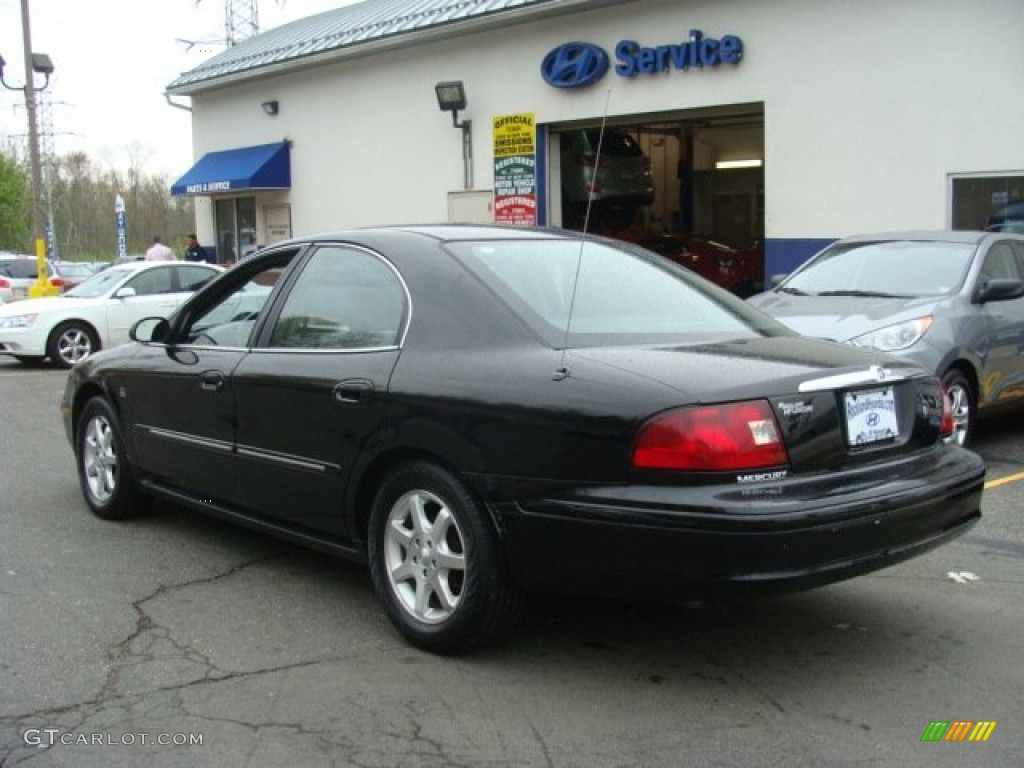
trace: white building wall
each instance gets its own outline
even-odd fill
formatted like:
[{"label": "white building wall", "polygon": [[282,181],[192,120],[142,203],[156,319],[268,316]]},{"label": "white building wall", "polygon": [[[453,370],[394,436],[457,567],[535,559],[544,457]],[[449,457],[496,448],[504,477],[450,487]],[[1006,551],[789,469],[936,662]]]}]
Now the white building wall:
[{"label": "white building wall", "polygon": [[[491,117],[532,110],[539,124],[599,118],[606,110],[611,117],[762,101],[765,112],[766,238],[832,238],[859,231],[947,226],[949,174],[1024,171],[1024,107],[1019,85],[1024,66],[1024,3],[1019,0],[719,0],[715,2],[640,0],[609,8],[429,45],[420,45],[201,94],[192,101],[195,153],[291,139],[292,190],[282,197],[290,203],[295,235],[357,225],[445,220],[448,192],[463,187],[460,133],[437,107],[433,85],[440,80],[464,80],[470,105],[462,116],[473,120],[475,188],[486,189],[492,185]],[[684,41],[692,28],[711,36],[738,35],[744,42],[744,59],[738,66],[622,79],[610,72],[600,84],[573,92],[550,88],[539,76],[540,61],[553,47],[575,39],[603,46],[611,55],[617,42],[627,37],[649,46]],[[264,116],[260,102],[277,98],[280,115]],[[283,196],[257,196],[257,207]]]}]

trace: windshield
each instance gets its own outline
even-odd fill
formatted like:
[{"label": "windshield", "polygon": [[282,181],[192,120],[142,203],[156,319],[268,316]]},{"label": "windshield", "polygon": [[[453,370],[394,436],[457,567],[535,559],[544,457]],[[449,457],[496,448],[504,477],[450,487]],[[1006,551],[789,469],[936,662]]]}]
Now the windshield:
[{"label": "windshield", "polygon": [[129,269],[113,267],[105,270],[94,275],[64,294],[65,297],[82,298],[94,298],[106,294],[127,277],[135,272],[135,269]]},{"label": "windshield", "polygon": [[778,291],[807,295],[833,295],[914,297],[944,295],[958,291],[963,283],[974,253],[974,245],[959,243],[923,241],[887,241],[834,245],[823,252],[779,286]]},{"label": "windshield", "polygon": [[763,336],[791,335],[784,327],[728,293],[706,283],[692,273],[646,250],[624,244],[619,247],[596,241],[551,240],[450,242],[449,248],[553,348],[632,344],[696,343]]}]

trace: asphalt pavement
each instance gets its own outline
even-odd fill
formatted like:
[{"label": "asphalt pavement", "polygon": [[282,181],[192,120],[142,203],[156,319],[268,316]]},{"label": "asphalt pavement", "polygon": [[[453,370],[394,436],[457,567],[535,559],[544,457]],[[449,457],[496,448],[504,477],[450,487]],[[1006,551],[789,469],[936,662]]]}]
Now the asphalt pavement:
[{"label": "asphalt pavement", "polygon": [[[384,618],[364,569],[161,502],[145,519],[120,524],[91,517],[80,495],[57,407],[66,374],[48,367],[26,367],[0,357],[0,766],[140,766],[369,766],[506,768],[725,766],[807,766],[1019,766],[1024,749],[1024,423],[1006,420],[980,428],[975,446],[990,466],[982,522],[963,538],[907,563],[844,583],[789,597],[754,603],[680,606],[553,597],[532,599],[523,623],[505,645],[459,659],[431,656],[405,644]],[[926,740],[943,723],[966,723],[988,740]]]}]

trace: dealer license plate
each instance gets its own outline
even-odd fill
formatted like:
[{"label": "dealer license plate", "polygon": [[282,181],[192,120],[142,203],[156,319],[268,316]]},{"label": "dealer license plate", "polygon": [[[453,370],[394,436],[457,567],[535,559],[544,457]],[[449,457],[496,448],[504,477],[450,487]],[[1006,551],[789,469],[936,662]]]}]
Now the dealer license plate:
[{"label": "dealer license plate", "polygon": [[898,436],[899,432],[896,412],[894,392],[892,386],[879,389],[845,393],[845,410],[847,425],[847,443],[852,446],[859,446],[892,439]]}]

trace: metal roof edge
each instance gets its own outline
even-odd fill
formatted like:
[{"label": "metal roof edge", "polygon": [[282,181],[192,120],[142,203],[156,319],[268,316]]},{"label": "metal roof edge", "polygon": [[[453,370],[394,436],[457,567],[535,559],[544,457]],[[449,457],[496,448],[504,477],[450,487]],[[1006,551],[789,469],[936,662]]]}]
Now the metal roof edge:
[{"label": "metal roof edge", "polygon": [[637,2],[641,0],[550,0],[539,4],[502,10],[467,19],[461,19],[430,27],[413,30],[267,64],[175,85],[188,73],[184,73],[166,87],[165,93],[169,95],[189,96],[246,82],[252,82],[329,64],[379,54],[393,49],[425,44],[470,35],[481,31],[513,26],[544,18],[570,14],[585,10]]}]

